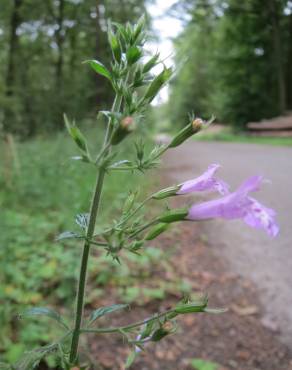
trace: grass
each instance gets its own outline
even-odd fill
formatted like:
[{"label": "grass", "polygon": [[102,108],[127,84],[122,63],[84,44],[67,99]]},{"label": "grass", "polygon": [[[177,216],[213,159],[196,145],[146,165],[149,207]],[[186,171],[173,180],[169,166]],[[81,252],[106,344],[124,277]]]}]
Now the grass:
[{"label": "grass", "polygon": [[[72,310],[73,306],[81,246],[79,242],[56,243],[55,238],[61,231],[77,229],[73,219],[77,213],[88,212],[92,188],[95,181],[95,171],[90,165],[69,159],[79,153],[65,132],[49,138],[41,137],[29,142],[0,146],[1,168],[0,193],[1,216],[0,243],[0,361],[14,362],[24,350],[32,347],[37,343],[46,343],[58,333],[53,325],[49,325],[41,319],[41,323],[33,320],[23,323],[15,316],[25,308],[33,306],[57,306],[59,311]],[[123,172],[116,172],[107,177],[98,224],[105,224],[119,214],[122,205],[130,189],[142,188],[141,195],[147,192],[148,184],[142,173],[136,176]],[[103,256],[95,256],[91,263],[91,268],[97,278],[111,279],[113,274],[105,271],[113,268],[111,261],[108,265],[102,260]],[[133,142],[129,141],[118,159],[128,159],[133,148]],[[99,285],[94,298],[103,296],[103,282],[96,281],[95,286]],[[94,149],[96,131],[89,131],[92,149]],[[123,272],[125,276],[131,273],[124,268]],[[104,274],[100,276],[101,267],[97,268],[101,264]]]},{"label": "grass", "polygon": [[277,146],[292,146],[292,137],[265,137],[253,136],[243,133],[237,133],[233,132],[230,128],[224,128],[221,132],[215,133],[209,133],[207,130],[199,134],[194,136],[194,140],[201,141],[215,141],[230,142],[234,142],[254,144],[263,144]]}]

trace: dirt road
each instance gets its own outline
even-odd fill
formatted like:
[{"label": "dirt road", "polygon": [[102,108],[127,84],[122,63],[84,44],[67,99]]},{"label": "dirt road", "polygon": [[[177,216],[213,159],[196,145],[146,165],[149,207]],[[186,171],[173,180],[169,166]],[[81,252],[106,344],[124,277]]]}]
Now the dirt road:
[{"label": "dirt road", "polygon": [[241,221],[226,221],[218,220],[204,223],[203,229],[207,236],[210,243],[219,254],[224,255],[233,271],[252,280],[258,287],[259,295],[265,311],[264,323],[277,333],[279,328],[281,339],[292,348],[292,148],[250,144],[230,143],[194,142],[190,140],[181,148],[170,151],[165,160],[165,166],[175,182],[186,180],[201,174],[211,162],[223,165],[218,174],[224,179],[235,189],[243,180],[252,175],[261,174],[271,181],[263,186],[263,190],[254,196],[266,205],[276,210],[281,229],[280,234],[276,239],[272,240],[263,232],[251,229]]}]

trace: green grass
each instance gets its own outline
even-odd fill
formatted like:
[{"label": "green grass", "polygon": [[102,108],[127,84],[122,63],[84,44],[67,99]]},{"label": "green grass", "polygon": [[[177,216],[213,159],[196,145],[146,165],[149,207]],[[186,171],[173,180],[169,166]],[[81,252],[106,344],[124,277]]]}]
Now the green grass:
[{"label": "green grass", "polygon": [[[73,220],[76,214],[88,212],[96,170],[90,165],[69,159],[79,152],[64,132],[49,138],[39,138],[29,142],[15,144],[14,151],[8,146],[0,146],[1,168],[0,193],[1,214],[0,235],[0,322],[1,329],[0,338],[0,361],[14,362],[24,350],[32,347],[38,342],[46,343],[51,338],[58,334],[54,326],[39,323],[31,320],[24,322],[16,319],[16,315],[26,307],[47,305],[60,307],[64,311],[72,310],[81,248],[81,242],[56,243],[55,238],[61,231],[78,229]],[[98,224],[105,224],[120,214],[121,206],[130,189],[141,188],[141,196],[148,191],[148,183],[142,174],[133,175],[123,172],[115,172],[106,178]],[[118,159],[128,159],[133,149],[133,142],[129,141]],[[88,133],[91,140],[91,147],[96,152],[98,148],[94,148],[96,130]],[[96,291],[96,295],[102,296],[102,283],[96,282],[101,286]],[[91,266],[95,264],[99,267],[99,257],[94,257]],[[103,269],[112,268],[111,264],[107,265],[102,261]],[[96,276],[100,270],[92,267]]]},{"label": "green grass", "polygon": [[234,142],[245,143],[256,144],[263,144],[277,146],[292,146],[292,137],[257,137],[242,133],[238,133],[232,132],[229,128],[225,128],[219,133],[208,133],[208,130],[205,131],[199,134],[194,136],[194,140],[201,141],[211,141]]}]

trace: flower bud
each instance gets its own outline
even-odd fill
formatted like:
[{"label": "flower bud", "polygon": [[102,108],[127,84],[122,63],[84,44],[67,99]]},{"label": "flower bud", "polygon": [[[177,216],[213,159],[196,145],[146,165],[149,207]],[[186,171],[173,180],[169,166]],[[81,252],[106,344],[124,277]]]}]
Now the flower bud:
[{"label": "flower bud", "polygon": [[186,208],[182,208],[180,209],[176,209],[168,211],[163,214],[157,218],[157,221],[164,223],[170,223],[184,220],[188,214],[188,210]]},{"label": "flower bud", "polygon": [[207,308],[208,301],[207,299],[203,299],[202,301],[195,302],[191,302],[184,304],[180,304],[175,307],[174,312],[176,312],[178,314],[183,314],[199,312],[205,312],[206,306]]},{"label": "flower bud", "polygon": [[175,185],[177,186],[174,186],[163,189],[152,195],[152,198],[158,200],[162,199],[176,195],[179,189],[180,189],[180,185]]},{"label": "flower bud", "polygon": [[120,121],[120,125],[119,126],[115,132],[112,138],[111,143],[112,145],[116,145],[121,142],[124,138],[134,130],[135,126],[134,118],[131,116],[126,116]]},{"label": "flower bud", "polygon": [[169,145],[169,148],[173,148],[178,146],[184,142],[186,140],[192,136],[197,133],[205,126],[205,122],[201,119],[197,118],[190,123],[186,126],[180,131],[178,133],[173,139]]},{"label": "flower bud", "polygon": [[155,238],[166,230],[169,226],[169,224],[167,223],[160,223],[154,227],[146,236],[145,239],[147,240],[151,240],[155,239]]},{"label": "flower bud", "polygon": [[161,340],[164,337],[174,332],[174,326],[171,322],[167,321],[169,322],[165,322],[160,328],[155,331],[154,332],[151,337],[151,341],[152,341],[156,342]]}]

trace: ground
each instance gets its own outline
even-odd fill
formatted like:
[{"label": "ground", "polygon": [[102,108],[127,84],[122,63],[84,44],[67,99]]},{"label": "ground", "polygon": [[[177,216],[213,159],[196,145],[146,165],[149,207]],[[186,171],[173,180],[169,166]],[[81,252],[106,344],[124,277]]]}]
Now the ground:
[{"label": "ground", "polygon": [[[290,161],[292,148],[273,148],[255,145],[216,143],[202,143],[189,141],[183,148],[171,151],[164,161],[163,183],[167,184],[188,179],[200,174],[210,163],[222,163],[222,176],[234,186],[250,175],[261,173],[272,180],[272,187],[268,184],[260,199],[278,210],[281,227],[281,236],[275,241],[269,241],[267,237],[251,230],[239,222],[214,222],[203,224],[184,224],[177,228],[168,236],[161,236],[156,246],[167,251],[170,246],[177,245],[176,252],[172,257],[170,262],[178,275],[191,282],[192,290],[207,292],[210,298],[210,306],[228,307],[229,312],[219,315],[201,314],[187,315],[180,319],[181,329],[178,333],[154,345],[149,345],[146,350],[132,367],[133,370],[190,370],[190,358],[205,358],[221,364],[220,370],[292,370],[291,333],[291,306],[292,302],[290,266],[291,256],[289,237],[291,199],[287,194],[292,174]],[[123,362],[128,350],[117,337],[108,336],[105,342],[103,338],[90,340],[94,358],[99,358],[102,369],[123,370]],[[171,295],[162,304],[157,301],[152,301],[142,308],[132,307],[131,319],[127,317],[128,322],[148,316],[167,307],[177,301],[178,297]],[[118,318],[113,318],[112,324],[118,323]],[[169,277],[166,272],[163,277],[167,280]],[[187,200],[180,198],[178,204]]]}]

